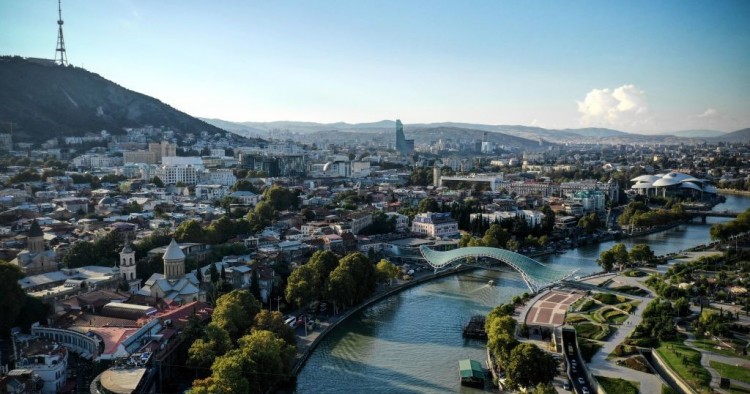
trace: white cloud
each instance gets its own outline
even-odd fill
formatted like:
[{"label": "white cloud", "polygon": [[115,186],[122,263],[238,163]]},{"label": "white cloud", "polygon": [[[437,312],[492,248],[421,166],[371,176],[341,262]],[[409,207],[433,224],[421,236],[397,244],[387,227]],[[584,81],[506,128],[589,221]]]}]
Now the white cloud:
[{"label": "white cloud", "polygon": [[696,116],[699,118],[711,118],[715,117],[719,115],[719,112],[714,108],[707,108],[704,112]]},{"label": "white cloud", "polygon": [[581,114],[580,123],[585,126],[636,127],[644,125],[650,121],[648,106],[645,92],[631,84],[618,87],[613,90],[607,89],[592,89],[586,96],[583,101],[577,101],[578,110]]}]

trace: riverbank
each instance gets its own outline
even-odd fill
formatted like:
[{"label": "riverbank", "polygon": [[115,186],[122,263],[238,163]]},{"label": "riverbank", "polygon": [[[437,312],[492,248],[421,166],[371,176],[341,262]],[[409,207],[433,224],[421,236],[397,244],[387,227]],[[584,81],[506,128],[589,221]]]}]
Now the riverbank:
[{"label": "riverbank", "polygon": [[721,194],[737,195],[742,196],[749,196],[750,198],[750,191],[745,191],[730,189],[717,189],[720,195]]}]

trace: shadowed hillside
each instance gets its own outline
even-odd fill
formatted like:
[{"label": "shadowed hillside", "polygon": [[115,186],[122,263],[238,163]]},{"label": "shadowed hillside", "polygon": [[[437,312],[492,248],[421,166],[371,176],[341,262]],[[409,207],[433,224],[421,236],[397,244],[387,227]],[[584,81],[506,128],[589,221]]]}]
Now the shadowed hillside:
[{"label": "shadowed hillside", "polygon": [[224,132],[217,127],[179,111],[156,99],[127,89],[82,68],[47,65],[34,62],[18,57],[0,57],[0,130],[7,131],[9,122],[13,122],[13,134],[16,141],[40,142],[50,138],[71,135],[80,136],[90,132],[98,132],[105,129],[114,134],[122,133],[123,127],[140,127],[145,125],[164,126],[183,132]]}]

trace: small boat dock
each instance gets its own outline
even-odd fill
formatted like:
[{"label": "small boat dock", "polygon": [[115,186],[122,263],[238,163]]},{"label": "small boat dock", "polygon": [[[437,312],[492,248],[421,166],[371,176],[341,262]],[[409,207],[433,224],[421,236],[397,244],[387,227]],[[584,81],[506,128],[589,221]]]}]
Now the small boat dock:
[{"label": "small boat dock", "polygon": [[475,360],[467,359],[459,360],[459,375],[462,385],[483,387],[485,382],[485,373],[480,362]]},{"label": "small boat dock", "polygon": [[479,315],[474,315],[471,319],[467,325],[463,330],[463,338],[480,339],[487,339],[487,335],[485,329],[485,316]]}]

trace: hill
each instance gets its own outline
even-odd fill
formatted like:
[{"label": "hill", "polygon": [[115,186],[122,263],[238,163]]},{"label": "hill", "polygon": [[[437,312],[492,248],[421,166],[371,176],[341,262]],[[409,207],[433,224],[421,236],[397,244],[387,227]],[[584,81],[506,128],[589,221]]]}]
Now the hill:
[{"label": "hill", "polygon": [[669,133],[670,134],[679,137],[691,138],[695,138],[718,137],[728,133],[716,130],[712,130],[697,129],[693,130],[685,130],[677,131]]},{"label": "hill", "polygon": [[718,137],[706,138],[706,140],[713,142],[719,142],[742,143],[748,143],[750,140],[750,128],[744,129],[725,134]]},{"label": "hill", "polygon": [[90,132],[96,133],[105,129],[114,134],[122,134],[125,127],[140,127],[145,125],[164,126],[183,132],[224,132],[224,130],[177,110],[154,98],[132,91],[87,70],[71,66],[67,67],[45,64],[17,57],[0,57],[0,130],[5,130],[8,122],[13,122],[14,141],[40,142],[54,137],[67,136],[81,136]]}]

